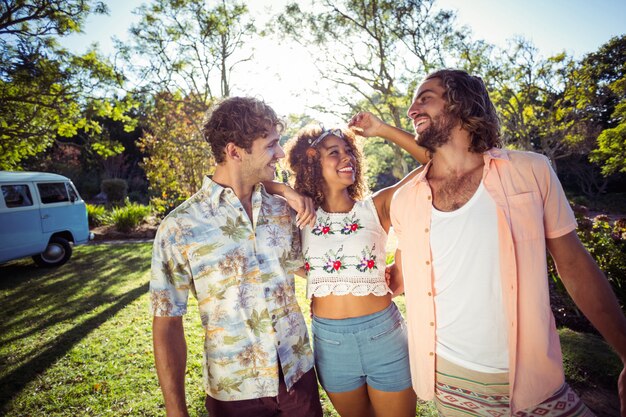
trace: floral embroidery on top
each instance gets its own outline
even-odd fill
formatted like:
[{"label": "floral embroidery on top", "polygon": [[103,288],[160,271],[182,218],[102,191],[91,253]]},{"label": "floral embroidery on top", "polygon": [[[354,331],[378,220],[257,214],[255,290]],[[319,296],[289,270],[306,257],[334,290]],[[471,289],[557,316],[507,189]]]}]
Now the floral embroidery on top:
[{"label": "floral embroidery on top", "polygon": [[[337,273],[349,267],[355,267],[358,271],[363,272],[373,271],[379,269],[376,263],[377,256],[373,253],[375,250],[375,244],[371,248],[365,247],[361,252],[361,257],[353,256],[348,256],[343,254],[343,244],[337,251],[331,250],[327,251],[322,258],[318,257],[308,257],[308,249],[304,256],[304,268],[307,273],[316,269],[312,266],[312,262],[316,259],[321,259],[323,264],[322,269],[329,274]],[[348,262],[349,259],[355,259],[354,263]]]},{"label": "floral embroidery on top", "polygon": [[319,220],[316,224],[314,228],[312,229],[312,233],[317,236],[324,235],[331,235],[335,233],[332,229],[332,223],[334,222],[331,222],[329,217],[325,217],[327,218],[319,218]]},{"label": "floral embroidery on top", "polygon": [[370,270],[375,270],[379,268],[376,265],[376,256],[372,253],[375,249],[375,244],[371,249],[366,247],[365,249],[361,251],[362,256],[359,263],[356,267],[360,272],[364,272]]},{"label": "floral embroidery on top", "polygon": [[356,213],[352,213],[352,214],[351,218],[347,217],[346,216],[343,220],[343,226],[341,230],[341,234],[345,235],[349,235],[363,228],[364,227],[360,225],[359,220],[354,217],[356,217]]},{"label": "floral embroidery on top", "polygon": [[342,245],[337,251],[329,250],[325,255],[325,263],[323,267],[323,270],[329,273],[333,273],[347,268],[343,261],[345,257],[340,253],[344,250]]},{"label": "floral embroidery on top", "polygon": [[311,261],[309,254],[309,250],[307,249],[303,255],[304,263],[304,268],[308,276],[309,271],[314,270],[316,269],[311,265],[310,259]]}]

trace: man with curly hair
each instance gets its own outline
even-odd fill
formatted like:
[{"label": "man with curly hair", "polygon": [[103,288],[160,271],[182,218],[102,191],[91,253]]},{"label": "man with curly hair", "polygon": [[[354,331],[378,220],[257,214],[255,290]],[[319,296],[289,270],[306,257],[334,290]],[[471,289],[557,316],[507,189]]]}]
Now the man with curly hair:
[{"label": "man with curly hair", "polygon": [[207,410],[211,416],[322,416],[312,353],[305,322],[295,296],[293,271],[303,265],[298,225],[306,223],[314,214],[311,201],[294,203],[299,209],[297,222],[285,199],[267,194],[261,182],[273,180],[277,161],[285,155],[279,143],[279,134],[283,126],[273,110],[262,101],[251,98],[234,97],[225,100],[215,107],[204,126],[203,133],[210,145],[217,164],[214,175],[205,178],[201,189],[169,214],[160,225],[154,244],[150,286],[155,363],[168,417],[188,415],[185,393],[186,346],[182,317],[186,313],[189,290],[197,299],[204,333],[203,378]]},{"label": "man with curly hair", "polygon": [[[559,338],[551,310],[548,286],[546,248],[551,254],[563,283],[580,309],[614,348],[622,360],[626,360],[626,321],[608,282],[577,236],[575,219],[559,181],[547,158],[534,153],[501,149],[498,117],[482,80],[461,70],[441,70],[428,76],[418,88],[408,112],[415,129],[417,143],[429,149],[432,157],[424,171],[397,191],[391,204],[391,219],[398,241],[394,270],[406,295],[409,348],[413,386],[418,396],[424,400],[434,399],[440,415],[449,416],[467,415],[580,416],[594,415],[565,382]],[[626,374],[622,372],[619,379],[619,391],[623,407],[626,394]]]}]

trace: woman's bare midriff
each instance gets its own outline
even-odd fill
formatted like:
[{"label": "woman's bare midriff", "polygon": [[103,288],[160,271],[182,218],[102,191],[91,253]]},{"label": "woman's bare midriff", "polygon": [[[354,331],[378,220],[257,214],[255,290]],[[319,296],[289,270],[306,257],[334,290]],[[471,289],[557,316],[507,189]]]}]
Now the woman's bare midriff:
[{"label": "woman's bare midriff", "polygon": [[323,297],[313,297],[312,306],[313,314],[318,317],[332,319],[342,319],[362,316],[378,312],[388,307],[391,302],[391,294],[387,294],[383,296],[377,296],[372,294],[365,296],[357,296],[349,294],[350,295],[330,295]]}]

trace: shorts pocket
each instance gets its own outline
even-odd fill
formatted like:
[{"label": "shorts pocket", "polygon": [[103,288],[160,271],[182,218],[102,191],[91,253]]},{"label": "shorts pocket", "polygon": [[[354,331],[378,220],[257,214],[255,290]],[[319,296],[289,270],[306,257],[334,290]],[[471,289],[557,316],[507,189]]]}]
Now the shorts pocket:
[{"label": "shorts pocket", "polygon": [[375,335],[370,337],[370,340],[374,341],[379,339],[387,335],[392,333],[403,326],[403,319],[398,319],[394,324],[394,325],[379,333]]},{"label": "shorts pocket", "polygon": [[319,342],[328,344],[336,346],[342,345],[340,341],[331,339],[326,337],[320,336],[318,334],[314,334],[314,339]]}]

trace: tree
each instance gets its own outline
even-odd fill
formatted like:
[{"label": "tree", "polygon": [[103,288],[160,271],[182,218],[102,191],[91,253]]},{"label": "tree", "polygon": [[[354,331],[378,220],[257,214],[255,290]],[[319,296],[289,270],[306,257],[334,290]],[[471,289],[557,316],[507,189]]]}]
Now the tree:
[{"label": "tree", "polygon": [[[126,122],[132,128],[133,121],[124,113],[135,104],[127,98],[119,99],[115,97],[123,82],[123,77],[93,49],[82,55],[73,54],[58,46],[57,38],[80,31],[84,18],[91,12],[106,13],[107,9],[102,2],[83,0],[11,0],[0,3],[0,169],[18,169],[24,159],[42,152],[49,148],[58,137],[71,137],[79,134],[101,133],[102,127],[97,118],[108,117]],[[93,139],[89,143],[97,151],[105,155],[118,153],[120,148]]]},{"label": "tree", "polygon": [[153,203],[158,211],[165,214],[200,189],[204,175],[212,173],[215,162],[211,155],[210,147],[198,130],[197,122],[203,120],[206,110],[206,106],[197,106],[198,98],[164,92],[156,95],[148,111],[143,134],[139,142],[139,147],[146,155],[142,164],[148,180]]},{"label": "tree", "polygon": [[251,57],[241,52],[246,42],[255,32],[253,21],[249,18],[247,6],[242,3],[223,0],[212,7],[207,7],[205,0],[156,0],[139,8],[140,22],[131,27],[130,41],[127,45],[117,42],[117,47],[129,69],[136,75],[139,84],[138,89],[152,104],[145,109],[146,119],[140,145],[146,156],[142,164],[150,185],[153,203],[161,212],[167,212],[201,188],[203,176],[211,172],[214,161],[209,146],[202,138],[202,122],[210,105],[220,98],[229,96],[231,89],[230,77],[234,67]]},{"label": "tree", "polygon": [[[329,105],[319,109],[326,112],[332,105],[350,109],[345,117],[359,110],[369,110],[398,127],[409,128],[405,115],[416,79],[423,76],[433,68],[443,66],[453,57],[451,47],[463,44],[472,49],[463,30],[454,29],[454,13],[447,11],[434,11],[434,0],[346,0],[334,1],[326,0],[315,4],[315,9],[304,9],[297,3],[290,3],[278,18],[278,31],[299,43],[316,57],[316,62],[321,78],[331,82],[333,87],[327,96]],[[390,144],[394,154],[392,171],[396,179],[408,174],[409,168],[401,150],[396,145]]]},{"label": "tree", "polygon": [[[626,98],[617,107],[613,115],[617,119],[621,121],[617,126],[613,128],[606,129],[598,136],[598,148],[594,150],[590,156],[590,160],[594,162],[604,162],[602,169],[603,176],[609,175],[618,172],[626,173]],[[625,83],[622,81],[622,90]]]},{"label": "tree", "polygon": [[555,168],[558,160],[576,153],[589,152],[585,145],[585,136],[580,123],[583,115],[575,106],[569,93],[574,83],[570,75],[576,63],[564,53],[545,59],[539,56],[536,48],[526,40],[520,38],[513,41],[512,46],[502,51],[497,61],[498,65],[490,70],[490,82],[491,96],[498,110],[502,124],[503,141],[508,146],[524,150],[529,150],[541,153],[548,157]]},{"label": "tree", "polygon": [[597,139],[597,148],[593,150],[590,156],[591,161],[602,165],[602,174],[607,176],[617,172],[626,172],[626,35],[620,37],[616,37],[600,47],[597,52],[587,55],[581,63],[580,72],[581,77],[585,82],[581,84],[580,104],[590,115],[588,122],[592,131],[601,131]]},{"label": "tree", "polygon": [[137,10],[142,20],[130,28],[131,36],[130,43],[125,45],[118,41],[117,46],[127,64],[137,75],[141,86],[144,90],[155,92],[181,93],[206,105],[213,98],[230,96],[230,75],[237,64],[250,59],[249,55],[241,55],[241,51],[246,42],[255,32],[253,21],[249,18],[247,6],[243,3],[223,0],[213,8],[209,8],[204,0],[157,0],[147,5],[143,5]]}]

